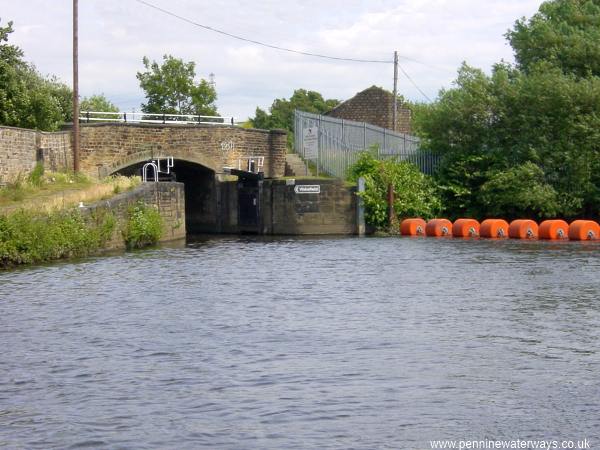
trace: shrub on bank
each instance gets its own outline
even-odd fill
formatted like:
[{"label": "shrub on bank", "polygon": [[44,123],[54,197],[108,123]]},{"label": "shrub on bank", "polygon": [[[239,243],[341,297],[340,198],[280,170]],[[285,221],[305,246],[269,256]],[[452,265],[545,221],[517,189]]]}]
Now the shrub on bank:
[{"label": "shrub on bank", "polygon": [[123,238],[128,249],[137,248],[141,248],[145,246],[157,244],[162,235],[163,227],[162,218],[158,210],[154,207],[146,205],[142,202],[138,202],[137,204],[129,208],[128,213],[128,218],[127,223],[123,231]]},{"label": "shrub on bank", "polygon": [[388,224],[388,187],[392,185],[394,192],[394,220],[399,222],[402,218],[411,217],[433,218],[441,211],[441,202],[432,178],[420,172],[417,166],[407,161],[397,161],[393,159],[379,160],[374,157],[373,150],[362,152],[356,163],[350,167],[348,179],[354,182],[362,176],[365,180],[365,192],[361,194],[365,205],[365,219],[368,224],[380,230],[388,228],[392,226],[396,228],[396,224]]},{"label": "shrub on bank", "polygon": [[86,220],[78,210],[67,210],[48,213],[36,213],[29,211],[22,210],[0,217],[0,267],[40,262],[65,258],[86,256],[100,249],[111,237],[116,225],[115,216],[109,212],[100,212],[93,214]]}]

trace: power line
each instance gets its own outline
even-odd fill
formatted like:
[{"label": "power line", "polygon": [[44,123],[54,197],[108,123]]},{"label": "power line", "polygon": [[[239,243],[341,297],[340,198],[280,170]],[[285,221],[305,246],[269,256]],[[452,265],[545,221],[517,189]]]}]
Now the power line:
[{"label": "power line", "polygon": [[402,72],[405,76],[418,91],[430,102],[434,102],[424,93],[424,91],[419,88],[419,87],[408,74],[404,69],[403,67],[398,64],[398,66]]},{"label": "power line", "polygon": [[[217,33],[242,41],[251,43],[273,49],[302,55],[333,60],[354,62],[363,63],[379,63],[390,64],[394,62],[391,60],[374,60],[350,58],[338,57],[296,50],[270,44],[236,35],[205,25],[199,23],[150,3],[144,0],[134,0],[139,3],[173,17],[198,27]],[[408,58],[402,58],[408,60]]]},{"label": "power line", "polygon": [[[351,58],[340,57],[296,50],[288,48],[270,44],[252,39],[247,38],[205,25],[192,20],[143,0],[134,0],[143,5],[190,24],[200,28],[233,38],[242,41],[284,52],[293,53],[301,55],[326,59],[332,60],[363,63],[370,63],[393,64],[396,62],[392,60],[375,60]],[[405,76],[411,83],[428,101],[432,101],[419,87],[403,68],[398,63],[398,65]],[[410,58],[398,55],[398,58],[433,68],[437,67]]]}]

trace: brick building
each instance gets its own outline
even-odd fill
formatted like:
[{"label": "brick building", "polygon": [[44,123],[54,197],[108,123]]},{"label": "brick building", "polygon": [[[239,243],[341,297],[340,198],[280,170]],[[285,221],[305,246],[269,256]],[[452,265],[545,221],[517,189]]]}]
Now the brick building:
[{"label": "brick building", "polygon": [[[363,91],[358,93],[350,99],[343,102],[325,115],[337,118],[369,123],[370,124],[384,128],[393,130],[393,93],[376,86],[373,86]],[[397,125],[396,132],[411,134],[411,110],[404,105],[398,102]]]}]

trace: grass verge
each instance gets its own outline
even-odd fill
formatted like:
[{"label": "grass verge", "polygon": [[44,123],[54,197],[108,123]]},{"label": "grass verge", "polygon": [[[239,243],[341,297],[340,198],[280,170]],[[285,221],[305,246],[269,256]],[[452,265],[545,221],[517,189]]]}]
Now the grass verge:
[{"label": "grass verge", "polygon": [[112,176],[101,180],[93,180],[81,174],[67,173],[44,173],[42,166],[37,166],[28,177],[19,176],[10,183],[0,189],[0,214],[7,213],[20,209],[50,212],[57,209],[64,209],[76,205],[80,202],[89,203],[105,199],[139,185],[140,181],[139,177]]}]

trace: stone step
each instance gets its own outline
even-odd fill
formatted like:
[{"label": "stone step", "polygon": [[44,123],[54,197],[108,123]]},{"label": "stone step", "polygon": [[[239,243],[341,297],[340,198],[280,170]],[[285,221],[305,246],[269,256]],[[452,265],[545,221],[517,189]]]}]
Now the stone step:
[{"label": "stone step", "polygon": [[[286,154],[286,159],[285,176],[307,176],[307,171],[305,163],[299,155],[292,153]],[[308,175],[312,175],[309,170]]]}]

